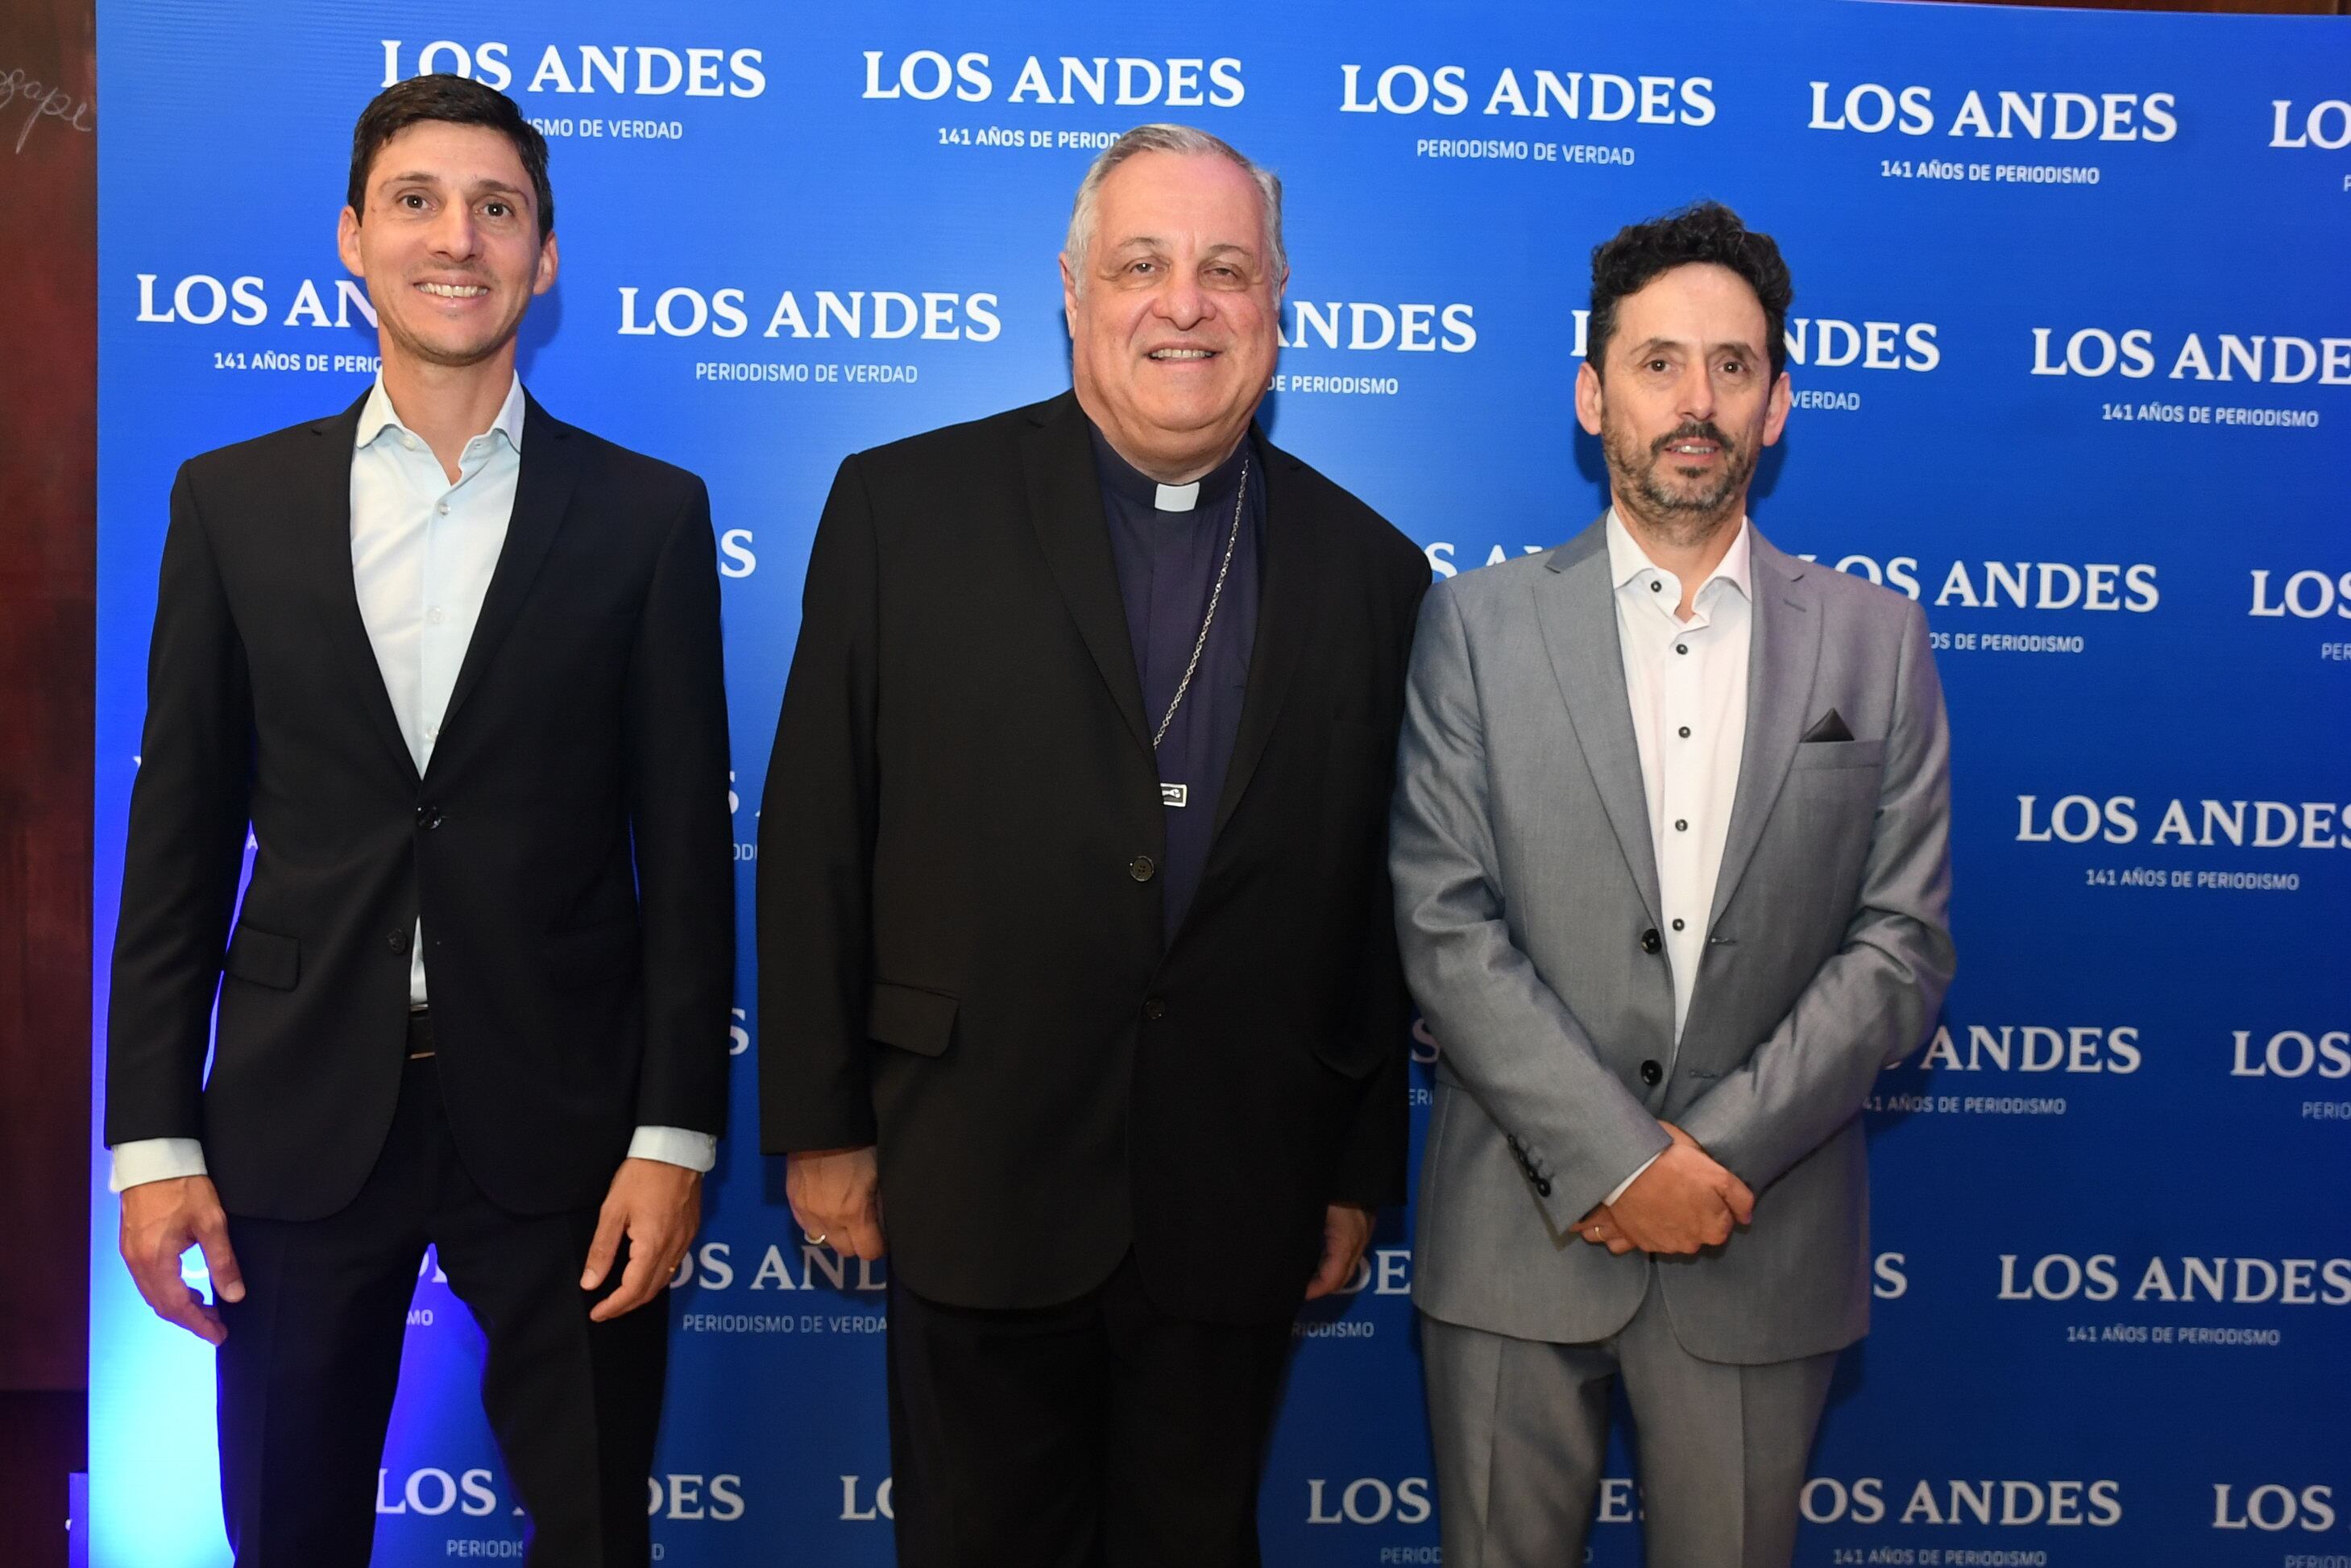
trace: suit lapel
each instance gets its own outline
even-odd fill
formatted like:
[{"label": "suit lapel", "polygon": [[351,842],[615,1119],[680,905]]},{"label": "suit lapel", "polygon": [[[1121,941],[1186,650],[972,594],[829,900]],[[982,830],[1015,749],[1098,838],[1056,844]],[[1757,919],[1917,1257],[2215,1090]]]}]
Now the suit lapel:
[{"label": "suit lapel", "polygon": [[301,450],[298,471],[287,476],[309,601],[318,611],[329,656],[343,664],[344,687],[356,695],[357,703],[401,772],[413,783],[417,777],[414,761],[399,725],[358,603],[350,532],[350,474],[359,414],[369,399],[365,393],[341,414],[310,425],[315,439]]},{"label": "suit lapel", "polygon": [[577,480],[581,452],[570,427],[552,418],[526,392],[527,412],[516,491],[507,533],[442,721],[444,735],[481,680],[498,646],[517,619],[564,517]]},{"label": "suit lapel", "polygon": [[1034,410],[1020,445],[1032,526],[1055,581],[1130,734],[1148,757],[1151,749],[1131,640],[1110,548],[1108,529],[1084,418],[1073,394],[1065,394]]},{"label": "suit lapel", "polygon": [[1546,572],[1534,579],[1537,617],[1571,725],[1653,925],[1658,920],[1661,902],[1639,755],[1627,694],[1605,538],[1604,518],[1552,553]]},{"label": "suit lapel", "polygon": [[1747,699],[1747,724],[1737,789],[1708,921],[1709,929],[1719,920],[1756,849],[1794,758],[1805,721],[1822,638],[1821,620],[1810,585],[1802,581],[1808,563],[1782,554],[1755,532],[1750,540],[1751,574],[1755,588]]},{"label": "suit lapel", "polygon": [[1261,441],[1254,441],[1265,480],[1265,518],[1260,556],[1259,606],[1238,734],[1219,797],[1210,853],[1243,795],[1265,751],[1313,624],[1321,574],[1313,570],[1321,517],[1298,477],[1300,461]]}]

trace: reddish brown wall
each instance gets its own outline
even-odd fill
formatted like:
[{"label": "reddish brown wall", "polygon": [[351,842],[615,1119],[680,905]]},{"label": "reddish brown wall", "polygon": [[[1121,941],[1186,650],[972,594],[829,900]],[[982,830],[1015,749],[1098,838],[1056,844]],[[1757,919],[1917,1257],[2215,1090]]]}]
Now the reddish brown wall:
[{"label": "reddish brown wall", "polygon": [[96,89],[92,0],[11,0],[0,8],[0,268],[12,299],[0,330],[0,1232],[15,1262],[0,1298],[0,1540],[6,1560],[37,1568],[66,1563],[66,1475],[85,1464],[91,786],[95,464]]},{"label": "reddish brown wall", "polygon": [[0,336],[0,1231],[19,1263],[0,1298],[0,1390],[79,1389],[85,1382],[89,893],[95,474],[95,77],[91,0],[13,0],[0,11],[0,269],[12,298]]}]

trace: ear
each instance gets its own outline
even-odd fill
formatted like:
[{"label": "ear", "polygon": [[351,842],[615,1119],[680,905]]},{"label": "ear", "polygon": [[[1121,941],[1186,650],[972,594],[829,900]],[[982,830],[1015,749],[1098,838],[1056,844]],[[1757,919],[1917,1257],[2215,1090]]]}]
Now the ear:
[{"label": "ear", "polygon": [[1076,336],[1075,318],[1078,286],[1068,255],[1065,251],[1059,256],[1058,262],[1064,298],[1065,325],[1072,339]]},{"label": "ear", "polygon": [[1578,422],[1586,434],[1596,436],[1601,434],[1604,407],[1604,391],[1600,374],[1587,358],[1579,366],[1575,388],[1575,404]]},{"label": "ear", "polygon": [[340,258],[347,269],[355,277],[364,277],[363,265],[359,246],[360,219],[359,214],[348,205],[341,210],[338,226],[337,246]]},{"label": "ear", "polygon": [[532,288],[534,296],[542,295],[551,288],[557,279],[559,265],[559,248],[555,234],[551,231],[543,238]]},{"label": "ear", "polygon": [[1792,406],[1792,382],[1786,371],[1782,370],[1773,385],[1768,398],[1762,444],[1767,446],[1776,444],[1781,437]]}]

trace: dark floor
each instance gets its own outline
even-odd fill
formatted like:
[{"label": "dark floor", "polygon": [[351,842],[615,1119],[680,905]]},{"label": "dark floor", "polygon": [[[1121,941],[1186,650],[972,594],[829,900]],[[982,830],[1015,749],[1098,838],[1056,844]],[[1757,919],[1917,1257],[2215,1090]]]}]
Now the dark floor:
[{"label": "dark floor", "polygon": [[87,1468],[87,1396],[78,1390],[57,1393],[0,1392],[0,1557],[15,1568],[66,1568],[68,1549],[68,1476]]}]

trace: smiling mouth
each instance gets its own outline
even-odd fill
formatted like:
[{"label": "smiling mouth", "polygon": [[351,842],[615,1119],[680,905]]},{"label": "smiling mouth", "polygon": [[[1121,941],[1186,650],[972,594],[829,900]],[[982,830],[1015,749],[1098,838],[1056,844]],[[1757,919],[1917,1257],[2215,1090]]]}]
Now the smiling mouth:
[{"label": "smiling mouth", "polygon": [[432,297],[453,299],[470,299],[486,296],[490,291],[486,286],[453,284],[430,282],[419,282],[416,287]]},{"label": "smiling mouth", "polygon": [[1200,361],[1217,357],[1215,350],[1193,348],[1171,348],[1151,350],[1147,357],[1157,361]]}]

